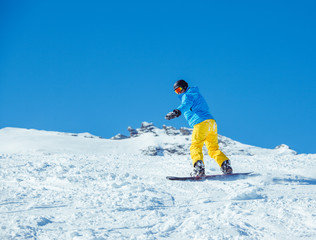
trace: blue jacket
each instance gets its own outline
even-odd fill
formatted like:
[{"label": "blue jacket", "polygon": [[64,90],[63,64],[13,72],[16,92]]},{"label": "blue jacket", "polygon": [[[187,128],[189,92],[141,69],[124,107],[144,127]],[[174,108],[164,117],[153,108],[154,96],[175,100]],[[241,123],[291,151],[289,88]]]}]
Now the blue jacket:
[{"label": "blue jacket", "polygon": [[181,112],[189,123],[190,127],[192,127],[197,124],[209,119],[214,119],[209,110],[209,109],[208,105],[203,97],[200,93],[198,87],[189,87],[184,93],[179,95],[180,101],[181,99],[181,104],[177,109],[181,111]]}]

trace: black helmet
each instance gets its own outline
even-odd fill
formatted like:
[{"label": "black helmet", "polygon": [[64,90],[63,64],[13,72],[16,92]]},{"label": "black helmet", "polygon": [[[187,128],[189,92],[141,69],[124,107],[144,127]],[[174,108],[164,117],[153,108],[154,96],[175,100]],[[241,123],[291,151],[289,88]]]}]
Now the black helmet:
[{"label": "black helmet", "polygon": [[174,86],[174,90],[175,90],[180,87],[185,90],[188,88],[188,83],[186,81],[182,80],[177,80],[179,81],[175,82]]}]

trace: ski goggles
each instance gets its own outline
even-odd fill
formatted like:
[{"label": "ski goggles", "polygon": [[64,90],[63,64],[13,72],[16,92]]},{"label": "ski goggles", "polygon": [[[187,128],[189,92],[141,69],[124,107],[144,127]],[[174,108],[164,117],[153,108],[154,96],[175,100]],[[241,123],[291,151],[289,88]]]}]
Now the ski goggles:
[{"label": "ski goggles", "polygon": [[183,88],[181,87],[179,87],[174,90],[176,94],[180,94],[182,92]]}]

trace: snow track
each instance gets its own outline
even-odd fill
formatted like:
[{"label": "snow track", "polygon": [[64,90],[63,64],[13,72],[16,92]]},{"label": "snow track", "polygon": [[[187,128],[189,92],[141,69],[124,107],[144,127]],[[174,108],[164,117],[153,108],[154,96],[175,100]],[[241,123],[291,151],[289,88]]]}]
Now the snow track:
[{"label": "snow track", "polygon": [[[39,142],[40,148],[36,150],[37,137],[44,138],[35,130],[23,135],[20,130],[10,130],[10,143],[5,131],[0,130],[0,239],[99,239],[277,239],[316,239],[316,177],[315,172],[316,154],[295,155],[293,152],[258,148],[235,142],[233,146],[226,145],[226,152],[233,152],[238,144],[247,154],[231,155],[232,163],[235,171],[255,171],[253,176],[232,180],[210,180],[199,182],[178,182],[165,180],[166,175],[187,175],[191,169],[189,157],[176,155],[148,156],[141,154],[142,148],[138,147],[142,137],[117,141],[88,138],[78,138],[67,135],[58,137],[64,138],[62,142],[71,142],[71,149],[58,152],[61,147],[56,143],[50,152],[48,147]],[[74,148],[84,149],[88,143],[95,149],[112,149],[109,154],[102,151],[75,154]],[[146,135],[146,141],[152,137],[150,144],[168,142],[169,136],[161,135],[157,136]],[[24,142],[29,138],[28,149],[17,149],[15,154],[13,147],[6,151],[6,145],[14,146],[14,141],[18,146],[22,136]],[[207,174],[219,173],[218,168],[212,159],[206,157]],[[54,144],[54,137],[44,131],[45,138],[50,138],[50,144]],[[123,148],[130,149],[132,143],[136,152],[124,153]]]}]

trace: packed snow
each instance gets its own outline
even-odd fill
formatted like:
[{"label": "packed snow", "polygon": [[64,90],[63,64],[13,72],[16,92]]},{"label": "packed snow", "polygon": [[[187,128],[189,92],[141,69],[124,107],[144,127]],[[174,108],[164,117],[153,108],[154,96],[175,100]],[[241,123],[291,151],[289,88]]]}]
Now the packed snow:
[{"label": "packed snow", "polygon": [[[223,136],[219,137],[220,146],[224,153],[230,157],[234,172],[254,172],[247,177],[207,180],[195,182],[183,181],[168,181],[165,176],[188,176],[192,169],[189,150],[192,129],[167,127],[159,128],[150,123],[143,123],[139,129],[128,128],[132,136],[119,134],[111,139],[105,139],[86,133],[78,134],[42,131],[29,129],[9,128],[0,129],[0,239],[75,239],[79,240],[124,239],[297,239],[316,239],[316,154],[298,154],[284,144],[272,149],[267,149],[243,144]],[[220,174],[219,168],[204,149],[207,174]]]}]

